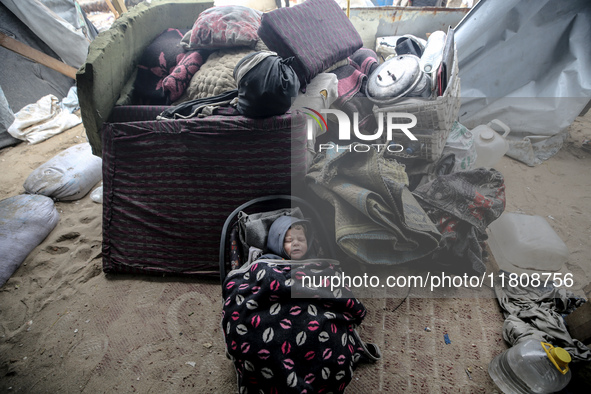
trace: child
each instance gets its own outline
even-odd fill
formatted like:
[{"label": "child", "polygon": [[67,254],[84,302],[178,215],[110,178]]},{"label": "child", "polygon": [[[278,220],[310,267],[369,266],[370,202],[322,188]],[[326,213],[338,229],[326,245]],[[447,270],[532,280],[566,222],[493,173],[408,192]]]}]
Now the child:
[{"label": "child", "polygon": [[302,260],[310,257],[308,252],[311,244],[310,229],[309,221],[289,216],[281,216],[274,221],[269,230],[267,241],[267,252],[260,258],[272,259]]},{"label": "child", "polygon": [[366,310],[362,303],[354,297],[350,290],[344,289],[336,295],[331,290],[302,293],[298,275],[313,271],[335,276],[341,272],[330,260],[287,262],[276,259],[302,260],[310,258],[313,239],[310,224],[305,220],[289,216],[280,216],[271,225],[268,233],[266,254],[261,257],[270,260],[265,262],[259,260],[229,273],[222,287],[223,301],[222,328],[228,357],[232,360],[237,373],[238,393],[311,393],[330,392],[342,394],[352,378],[356,364],[362,361],[377,361],[381,356],[378,347],[363,342],[355,329],[364,319]]}]

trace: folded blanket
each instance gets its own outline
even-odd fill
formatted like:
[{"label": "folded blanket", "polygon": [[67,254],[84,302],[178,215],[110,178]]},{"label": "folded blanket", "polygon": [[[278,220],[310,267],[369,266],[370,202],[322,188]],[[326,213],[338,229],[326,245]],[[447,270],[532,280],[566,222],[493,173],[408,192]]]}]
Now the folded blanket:
[{"label": "folded blanket", "polygon": [[331,203],[335,210],[335,235],[337,243],[345,253],[363,263],[394,265],[424,257],[436,249],[441,236],[435,226],[408,189],[408,178],[402,165],[384,158],[383,153],[372,149],[367,152],[351,152],[347,150],[330,150],[319,153],[306,178],[311,189],[323,199]]},{"label": "folded blanket", "polygon": [[177,29],[169,28],[153,40],[143,52],[138,62],[136,78],[134,82],[134,100],[144,104],[158,105],[163,104],[169,104],[181,97],[193,76],[199,69],[206,59],[209,52],[204,50],[196,50],[186,51],[180,43],[186,31]]},{"label": "folded blanket", "polygon": [[368,75],[372,73],[378,66],[377,56],[374,51],[362,47],[350,56],[348,64],[330,71],[336,75],[338,80],[338,99],[333,103],[333,107],[347,113],[350,119],[353,119],[353,113],[359,113],[359,130],[365,134],[372,134],[377,128],[377,124],[373,110],[373,103],[367,99],[364,92],[368,79]]}]

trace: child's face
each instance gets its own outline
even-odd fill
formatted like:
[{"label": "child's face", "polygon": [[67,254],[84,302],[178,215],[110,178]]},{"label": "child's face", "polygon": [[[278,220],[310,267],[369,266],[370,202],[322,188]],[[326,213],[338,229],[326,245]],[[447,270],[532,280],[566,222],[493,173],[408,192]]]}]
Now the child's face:
[{"label": "child's face", "polygon": [[289,256],[293,260],[297,260],[302,258],[306,253],[308,248],[306,236],[304,230],[302,226],[295,226],[287,230],[284,241],[284,249]]}]

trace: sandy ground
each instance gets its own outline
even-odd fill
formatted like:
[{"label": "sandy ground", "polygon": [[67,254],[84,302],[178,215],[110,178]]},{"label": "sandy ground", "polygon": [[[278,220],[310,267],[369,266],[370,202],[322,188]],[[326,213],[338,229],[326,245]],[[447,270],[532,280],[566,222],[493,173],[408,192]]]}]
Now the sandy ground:
[{"label": "sandy ground", "polygon": [[[230,393],[236,391],[235,374],[230,361],[226,359],[219,324],[221,308],[221,291],[218,282],[183,278],[105,275],[102,271],[102,205],[93,202],[88,195],[78,201],[55,203],[61,218],[56,228],[28,257],[0,291],[0,392],[45,393],[110,393],[115,392]],[[408,298],[363,300],[369,312],[361,330],[362,338],[380,345],[384,359],[374,365],[361,366],[356,372],[347,393],[393,392],[464,393],[495,392],[495,387],[486,370],[491,358],[506,348],[501,333],[503,319],[495,298],[457,299]],[[569,248],[569,260],[560,272],[574,274],[575,282],[573,289],[578,295],[591,295],[591,153],[581,148],[582,141],[591,139],[591,117],[591,113],[577,119],[570,129],[570,137],[557,155],[537,167],[529,167],[505,156],[498,167],[506,178],[507,211],[543,216]],[[20,144],[0,151],[0,200],[24,193],[23,184],[30,172],[60,152],[85,140],[85,129],[80,125],[37,145]],[[95,18],[107,27],[113,18],[102,13]],[[443,344],[443,334],[449,334],[451,345]]]},{"label": "sandy ground", "polygon": [[[56,228],[28,257],[0,291],[0,392],[204,392],[225,393],[235,391],[234,370],[226,357],[219,327],[221,307],[219,283],[191,279],[105,275],[101,268],[101,205],[93,202],[88,195],[77,201],[55,203],[61,218]],[[349,392],[455,392],[493,392],[495,387],[485,370],[490,359],[505,348],[501,335],[502,317],[495,299],[467,300],[407,299],[397,311],[398,300],[374,300],[366,302],[369,314],[361,334],[383,347],[384,359],[374,366],[361,367],[356,373]],[[504,156],[499,168],[506,178],[507,211],[542,215],[568,246],[571,257],[562,271],[576,274],[575,290],[580,294],[591,291],[591,177],[589,173],[591,154],[581,149],[582,140],[591,139],[591,113],[572,124],[568,142],[554,158],[532,168]],[[68,147],[85,140],[84,128],[80,125],[37,145],[20,144],[0,151],[0,199],[23,193],[23,182],[32,170]],[[448,332],[456,342],[442,350],[441,335]],[[470,380],[464,372],[467,367],[473,371]],[[432,333],[423,329],[432,326]]]}]

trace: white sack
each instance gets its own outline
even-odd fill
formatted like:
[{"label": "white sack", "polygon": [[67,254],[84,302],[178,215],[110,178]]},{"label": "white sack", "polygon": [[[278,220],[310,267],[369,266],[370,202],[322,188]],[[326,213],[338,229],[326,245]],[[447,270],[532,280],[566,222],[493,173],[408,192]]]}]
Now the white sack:
[{"label": "white sack", "polygon": [[19,195],[0,201],[0,288],[7,281],[34,248],[38,246],[56,226],[59,220],[59,215],[52,200],[48,197],[36,195]]},{"label": "white sack", "polygon": [[24,187],[27,192],[33,194],[41,194],[59,200],[76,200],[85,196],[90,190],[94,186],[102,179],[102,158],[92,155],[91,146],[87,143],[83,143],[69,148],[54,157],[33,171],[25,181]]},{"label": "white sack", "polygon": [[91,196],[90,197],[93,202],[101,204],[103,203],[103,186],[101,182],[101,185],[91,192]]},{"label": "white sack", "polygon": [[50,94],[41,98],[35,103],[27,105],[15,114],[15,119],[7,131],[15,138],[22,140],[27,141],[31,144],[36,144],[73,127],[81,123],[80,117],[61,108],[59,100],[56,96]]}]

